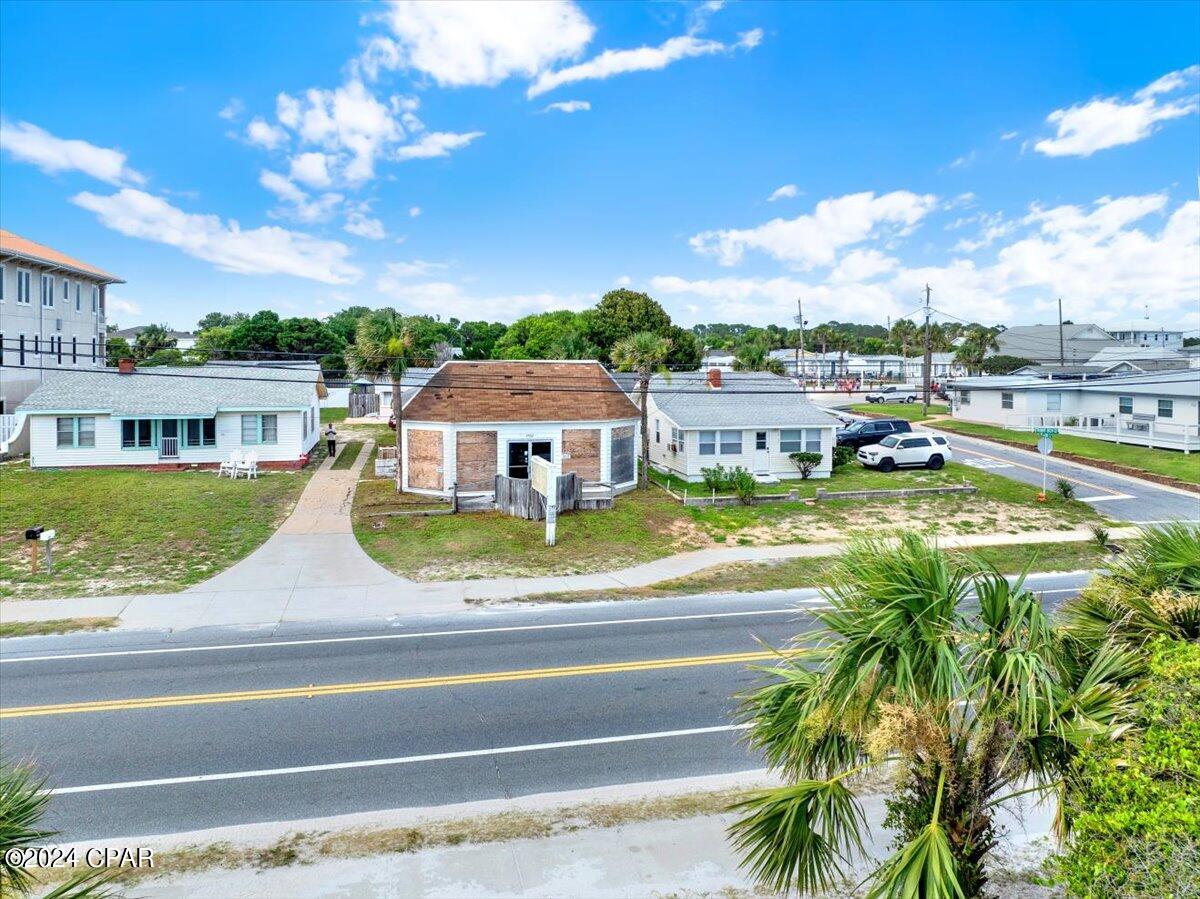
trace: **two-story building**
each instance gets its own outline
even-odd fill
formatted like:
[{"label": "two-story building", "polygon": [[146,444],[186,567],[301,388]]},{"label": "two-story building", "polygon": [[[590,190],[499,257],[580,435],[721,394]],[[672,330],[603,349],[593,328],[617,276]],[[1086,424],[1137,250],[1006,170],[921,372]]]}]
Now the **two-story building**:
[{"label": "two-story building", "polygon": [[109,284],[124,283],[122,279],[61,252],[5,230],[0,231],[0,415],[13,412],[18,404],[45,380],[46,373],[64,369],[95,369],[104,367],[106,290]]}]

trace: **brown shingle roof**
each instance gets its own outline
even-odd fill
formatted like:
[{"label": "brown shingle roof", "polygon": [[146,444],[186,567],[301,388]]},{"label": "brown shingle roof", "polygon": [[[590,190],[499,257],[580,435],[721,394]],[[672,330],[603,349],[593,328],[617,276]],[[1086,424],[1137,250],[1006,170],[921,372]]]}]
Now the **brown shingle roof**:
[{"label": "brown shingle roof", "polygon": [[0,255],[10,255],[52,267],[59,267],[109,283],[125,283],[122,279],[51,248],[15,234],[6,230],[0,229]]},{"label": "brown shingle roof", "polygon": [[411,421],[466,422],[578,421],[637,419],[639,411],[602,366],[595,362],[535,361],[451,361],[442,366],[404,407],[404,419]]}]

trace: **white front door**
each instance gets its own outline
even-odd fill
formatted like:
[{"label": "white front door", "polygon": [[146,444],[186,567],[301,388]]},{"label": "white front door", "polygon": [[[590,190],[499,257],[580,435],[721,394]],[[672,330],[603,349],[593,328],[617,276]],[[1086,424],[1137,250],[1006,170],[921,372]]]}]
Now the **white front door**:
[{"label": "white front door", "polygon": [[755,447],[753,465],[755,473],[770,473],[770,462],[767,439],[767,432],[760,431],[755,433]]}]

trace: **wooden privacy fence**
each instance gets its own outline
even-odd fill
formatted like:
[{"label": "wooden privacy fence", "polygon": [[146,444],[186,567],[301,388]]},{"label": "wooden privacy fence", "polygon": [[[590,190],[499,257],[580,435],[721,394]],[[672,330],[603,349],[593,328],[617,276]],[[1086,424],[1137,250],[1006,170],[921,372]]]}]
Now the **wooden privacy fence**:
[{"label": "wooden privacy fence", "polygon": [[[530,520],[544,520],[546,516],[546,501],[537,491],[533,490],[529,479],[510,478],[502,475],[495,475],[495,508],[505,514]],[[557,508],[560,513],[584,507],[583,498],[583,479],[573,472],[557,477]]]},{"label": "wooden privacy fence", "polygon": [[375,393],[349,393],[348,398],[348,418],[358,418],[378,414],[380,407],[380,395]]}]

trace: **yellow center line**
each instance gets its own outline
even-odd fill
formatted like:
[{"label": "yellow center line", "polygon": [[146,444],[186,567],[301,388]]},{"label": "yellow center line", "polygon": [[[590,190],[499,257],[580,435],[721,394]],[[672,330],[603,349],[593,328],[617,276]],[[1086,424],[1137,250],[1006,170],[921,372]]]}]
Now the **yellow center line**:
[{"label": "yellow center line", "polygon": [[378,681],[300,686],[270,689],[214,693],[171,695],[19,707],[0,709],[0,719],[81,713],[122,711],[168,707],[302,698],[441,687],[608,674],[760,661],[779,658],[775,652],[757,651],[704,656],[696,656],[584,665]]}]

